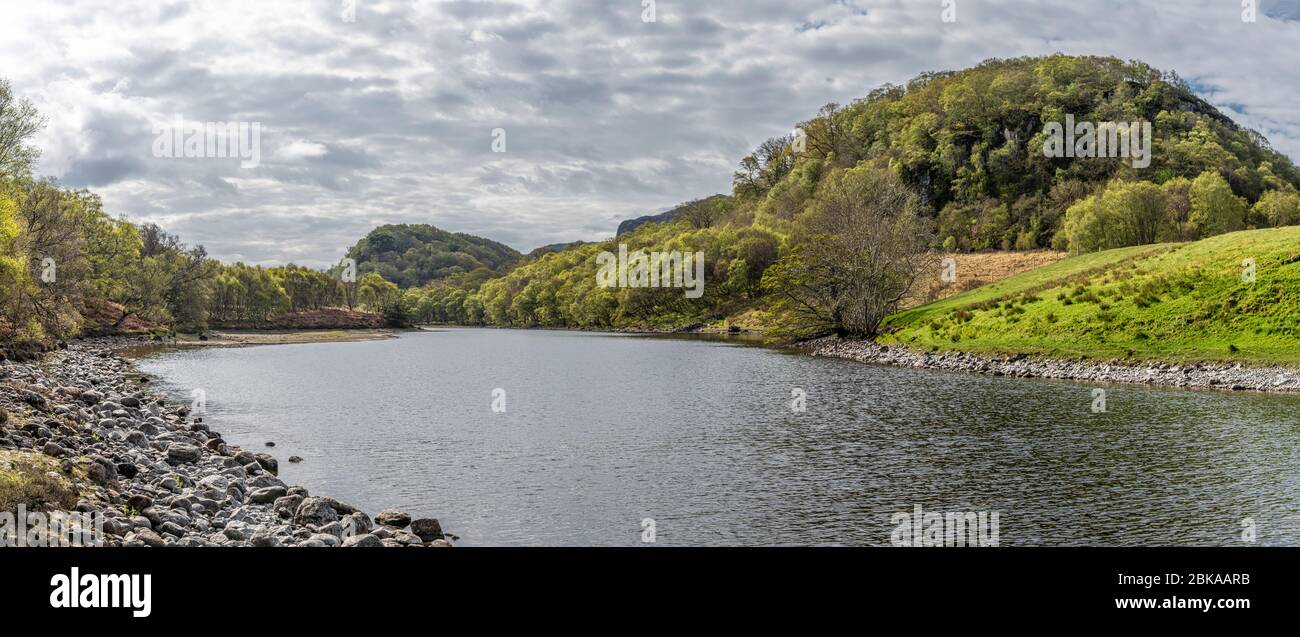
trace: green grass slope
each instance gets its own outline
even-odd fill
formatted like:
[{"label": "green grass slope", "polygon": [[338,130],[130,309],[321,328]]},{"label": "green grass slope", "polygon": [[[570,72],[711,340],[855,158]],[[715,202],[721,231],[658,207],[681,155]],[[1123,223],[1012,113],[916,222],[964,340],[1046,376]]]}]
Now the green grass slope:
[{"label": "green grass slope", "polygon": [[[1131,247],[1073,257],[950,298],[899,313],[887,322],[892,332],[880,338],[881,343],[934,351],[964,351],[982,354],[1022,353],[1057,358],[1160,360],[1175,362],[1219,361],[1300,365],[1300,226],[1235,232],[1191,243]],[[1245,280],[1243,260],[1254,259],[1254,281]]]}]

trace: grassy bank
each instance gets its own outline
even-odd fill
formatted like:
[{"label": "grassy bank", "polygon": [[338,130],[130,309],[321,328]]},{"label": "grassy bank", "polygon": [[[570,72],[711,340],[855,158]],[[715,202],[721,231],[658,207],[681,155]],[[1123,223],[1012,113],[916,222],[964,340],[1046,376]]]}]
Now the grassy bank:
[{"label": "grassy bank", "polygon": [[72,488],[67,478],[61,474],[59,462],[43,454],[0,448],[0,512],[16,512],[19,504],[30,510],[70,510],[77,503],[78,495]]},{"label": "grassy bank", "polygon": [[[880,339],[881,343],[931,351],[964,351],[981,354],[1030,354],[1057,358],[1150,359],[1177,362],[1204,361],[1238,361],[1255,364],[1300,365],[1300,226],[1231,233],[1192,243],[1129,247],[1073,257],[892,316],[887,324],[893,331]],[[1254,281],[1243,280],[1243,260],[1254,259]]]}]

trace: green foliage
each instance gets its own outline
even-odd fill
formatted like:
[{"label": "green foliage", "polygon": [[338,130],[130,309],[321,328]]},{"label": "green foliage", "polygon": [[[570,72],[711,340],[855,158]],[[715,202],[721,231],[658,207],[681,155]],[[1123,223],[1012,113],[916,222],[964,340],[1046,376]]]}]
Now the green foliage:
[{"label": "green foliage", "polygon": [[27,142],[43,127],[45,121],[39,114],[30,100],[17,98],[13,95],[10,82],[6,79],[0,78],[0,179],[10,179],[28,175],[40,155],[40,150]]},{"label": "green foliage", "polygon": [[[1129,247],[1077,256],[893,316],[888,323],[895,329],[883,342],[921,349],[959,350],[986,354],[1025,353],[1062,358],[1132,358],[1177,361],[1237,360],[1295,365],[1300,362],[1300,226],[1229,233],[1189,243]],[[1243,277],[1243,260],[1254,260],[1255,278]]]},{"label": "green foliage", "polygon": [[[779,238],[756,227],[717,226],[696,228],[690,220],[683,218],[673,222],[644,224],[612,241],[577,245],[524,262],[507,274],[494,278],[489,271],[472,272],[437,281],[422,288],[412,304],[414,319],[422,322],[582,328],[646,328],[675,327],[720,319],[730,312],[753,303],[762,294],[760,283],[764,271],[779,257]],[[601,287],[597,284],[598,256],[604,252],[618,254],[620,244],[626,244],[628,252],[704,252],[704,293],[697,299],[687,298],[682,288]]]},{"label": "green foliage", "polygon": [[[817,183],[825,179],[828,168],[853,166],[865,161],[890,168],[936,212],[940,238],[953,237],[961,250],[1045,248],[1067,240],[1059,232],[1067,209],[1114,180],[1165,183],[1178,177],[1195,178],[1209,171],[1225,178],[1233,194],[1252,203],[1269,190],[1300,186],[1300,171],[1286,157],[1270,149],[1257,133],[1241,128],[1191,92],[1183,80],[1140,63],[1109,58],[1056,55],[1037,58],[995,59],[959,72],[922,74],[904,86],[885,86],[844,108],[829,104],[815,118],[800,125],[807,135],[806,152],[795,152],[792,138],[771,139],[742,161],[734,181],[739,208],[752,207],[762,222],[775,226],[805,210]],[[1148,121],[1153,123],[1153,164],[1147,169],[1134,169],[1123,158],[1087,159],[1044,157],[1045,123],[1063,121],[1067,113],[1084,122]],[[1189,230],[1212,234],[1237,229],[1224,217],[1226,200],[1217,198],[1213,218],[1192,228],[1175,221],[1158,224],[1169,240],[1187,240]],[[1146,189],[1125,202],[1129,205],[1151,204],[1158,196]],[[1145,224],[1136,240],[1153,241]]]},{"label": "green foliage", "polygon": [[267,321],[290,310],[292,303],[281,281],[272,270],[259,266],[251,266],[238,262],[231,265],[222,266],[214,281],[210,307],[212,319],[216,322],[224,324],[253,323]]},{"label": "green foliage", "polygon": [[1235,195],[1227,181],[1217,173],[1207,171],[1199,176],[1192,182],[1189,195],[1191,204],[1189,220],[1202,236],[1209,236],[1239,230],[1245,228],[1245,214],[1248,206],[1243,199]]},{"label": "green foliage", "polygon": [[1154,242],[1168,216],[1168,196],[1164,190],[1150,182],[1117,180],[1108,185],[1102,194],[1088,197],[1076,203],[1067,210],[1062,232],[1065,237],[1065,244],[1075,254]]},{"label": "green foliage", "polygon": [[411,299],[395,284],[386,280],[376,272],[369,272],[362,276],[358,283],[358,298],[364,308],[382,315],[390,326],[401,327],[409,324],[411,311],[410,307]]},{"label": "green foliage", "polygon": [[919,276],[931,266],[933,230],[918,197],[891,172],[866,165],[835,172],[820,188],[814,207],[794,240],[793,250],[766,274],[765,285],[780,296],[775,308],[788,314],[790,319],[784,327],[792,335],[809,335],[830,332],[853,336],[875,336],[883,319],[895,309]]},{"label": "green foliage", "polygon": [[356,261],[358,276],[373,272],[403,288],[418,287],[433,281],[483,268],[499,273],[522,258],[517,251],[497,242],[461,233],[451,233],[426,224],[379,226],[347,251],[347,256]]},{"label": "green foliage", "polygon": [[1255,217],[1263,224],[1279,227],[1300,224],[1300,194],[1293,189],[1288,190],[1271,190],[1264,193],[1256,204],[1253,211]]},{"label": "green foliage", "polygon": [[254,325],[271,321],[288,313],[354,305],[356,285],[343,282],[338,276],[292,264],[268,268],[237,263],[221,266],[213,279],[207,306],[213,322],[228,326]]}]

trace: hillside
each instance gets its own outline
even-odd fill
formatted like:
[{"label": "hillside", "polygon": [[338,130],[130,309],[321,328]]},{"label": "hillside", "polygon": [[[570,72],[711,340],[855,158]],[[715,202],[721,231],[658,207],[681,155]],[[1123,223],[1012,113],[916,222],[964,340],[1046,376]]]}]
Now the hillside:
[{"label": "hillside", "polygon": [[[1194,93],[1176,74],[1113,58],[1054,55],[1039,58],[995,59],[961,71],[926,73],[901,86],[885,85],[849,105],[828,104],[812,119],[796,124],[806,137],[800,144],[791,136],[769,139],[740,161],[733,179],[733,194],[690,202],[665,213],[624,221],[615,240],[534,258],[485,284],[430,289],[419,320],[495,325],[624,328],[737,324],[781,329],[787,337],[815,334],[821,327],[803,329],[781,301],[789,282],[770,275],[769,267],[788,264],[797,245],[807,242],[808,220],[825,206],[828,183],[853,169],[887,172],[918,198],[932,250],[965,255],[1013,250],[1046,261],[1065,251],[1074,254],[1164,242],[1181,242],[1247,228],[1290,225],[1300,221],[1300,170],[1255,132],[1242,128]],[[667,292],[630,289],[602,290],[594,287],[595,256],[622,243],[631,248],[703,250],[708,264],[704,297],[687,301]],[[1043,149],[1048,124],[1065,122],[1067,115],[1077,120],[1153,122],[1151,165],[1140,169],[1124,158],[1045,157]],[[985,275],[967,267],[957,289],[1023,266],[991,266]],[[932,289],[925,276],[903,306],[952,291]],[[1104,262],[1102,256],[1078,259],[1075,264]]]},{"label": "hillside", "polygon": [[[1174,361],[1239,361],[1300,364],[1300,226],[1230,233],[1189,243],[1129,247],[1074,257],[893,316],[888,323],[894,330],[879,342],[923,350],[994,354],[1023,353],[1054,358],[1147,359]],[[1254,281],[1243,280],[1246,259],[1254,260]]]},{"label": "hillside", "polygon": [[520,259],[522,255],[514,249],[495,241],[462,233],[451,233],[427,224],[382,225],[369,233],[348,250],[346,256],[356,261],[358,276],[374,271],[402,288],[415,287],[451,276],[484,269],[496,272],[503,271]]},{"label": "hillside", "polygon": [[[666,213],[623,222],[616,237],[602,242],[540,249],[527,258],[500,242],[423,225],[387,225],[375,228],[346,252],[358,265],[357,281],[302,267],[222,264],[151,223],[138,226],[112,216],[93,192],[70,190],[26,173],[0,183],[0,341],[51,343],[88,327],[81,307],[120,307],[113,328],[138,320],[165,329],[268,322],[289,314],[344,307],[377,313],[396,326],[411,322],[611,329],[675,329],[742,326],[790,339],[830,333],[875,338],[885,316],[903,331],[885,337],[931,347],[1017,345],[1043,352],[1068,349],[1120,353],[1167,346],[1169,355],[1215,356],[1219,350],[1268,358],[1249,330],[1275,335],[1278,326],[1261,322],[1215,340],[1160,338],[1168,327],[1122,313],[1112,291],[1092,328],[1074,300],[1042,319],[1076,329],[1075,340],[1060,344],[1018,329],[980,339],[998,323],[983,315],[924,332],[908,321],[921,317],[938,320],[946,308],[999,297],[1011,288],[990,286],[897,314],[898,310],[1037,263],[1022,260],[963,270],[957,288],[936,289],[919,262],[943,254],[969,255],[1012,250],[1047,260],[1063,253],[1082,255],[1008,279],[1039,287],[1135,256],[1241,230],[1300,224],[1300,170],[1256,132],[1241,127],[1193,92],[1176,74],[1109,57],[1051,55],[1037,58],[993,59],[966,70],[925,73],[901,86],[886,85],[847,105],[828,104],[807,121],[790,123],[802,133],[769,139],[738,161],[731,193],[688,202]],[[1048,128],[1070,121],[1153,123],[1149,166],[1137,166],[1127,158],[1045,156]],[[598,285],[599,258],[625,244],[630,251],[704,255],[690,290],[647,285]],[[75,276],[45,284],[35,266],[48,259]],[[0,106],[0,114],[38,127],[35,110]],[[1224,330],[1242,317],[1207,310],[1204,319]],[[1006,309],[1012,324],[1043,303]],[[1141,311],[1149,311],[1152,295],[1170,282],[1153,281]],[[7,144],[26,154],[29,135]],[[42,246],[41,233],[61,240]],[[916,271],[897,270],[916,261]]]}]

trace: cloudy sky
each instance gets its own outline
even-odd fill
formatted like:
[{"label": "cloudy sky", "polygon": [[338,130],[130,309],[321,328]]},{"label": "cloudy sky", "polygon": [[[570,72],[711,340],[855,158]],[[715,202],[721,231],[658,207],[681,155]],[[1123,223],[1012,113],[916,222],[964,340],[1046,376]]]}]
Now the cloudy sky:
[{"label": "cloudy sky", "polygon": [[[157,223],[226,261],[320,265],[335,262],[356,239],[381,223],[426,223],[492,238],[524,251],[552,242],[611,237],[619,220],[729,189],[735,162],[767,137],[784,134],[826,102],[848,102],[884,83],[901,83],[923,71],[965,68],[988,58],[1054,53],[1113,55],[1176,71],[1242,124],[1262,131],[1281,152],[1300,158],[1300,0],[1262,0],[1257,22],[1242,22],[1242,0],[657,0],[652,23],[642,0],[470,2],[356,0],[352,21],[342,0],[170,2],[123,0],[1,0],[0,73],[47,116],[40,173],[101,193],[111,213]],[[242,168],[239,160],[154,157],[155,128],[180,116],[186,120],[261,123],[261,164]],[[493,153],[493,129],[504,129],[505,153]],[[956,2],[956,23],[941,21],[944,2]]]}]

